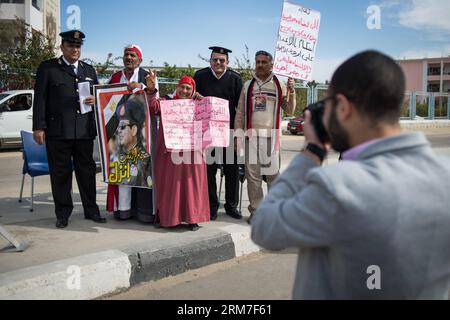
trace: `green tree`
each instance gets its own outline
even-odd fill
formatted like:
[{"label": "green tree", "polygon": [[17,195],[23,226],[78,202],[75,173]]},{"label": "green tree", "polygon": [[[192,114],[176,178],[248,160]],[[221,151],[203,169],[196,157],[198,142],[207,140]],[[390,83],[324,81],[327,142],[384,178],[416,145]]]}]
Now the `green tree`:
[{"label": "green tree", "polygon": [[108,73],[108,68],[110,67],[114,67],[116,66],[115,61],[120,60],[122,60],[122,57],[117,57],[113,58],[113,54],[109,53],[107,56],[106,61],[103,63],[99,63],[89,58],[83,58],[82,60],[87,63],[92,65],[96,70],[98,76],[101,77],[107,77],[111,75],[109,71]]},{"label": "green tree", "polygon": [[[0,77],[0,82],[9,89],[31,89],[34,85],[34,80],[37,69],[41,62],[55,57],[55,48],[51,40],[43,35],[42,33],[33,31],[31,34],[27,32],[29,26],[22,19],[16,19],[14,24],[17,29],[19,36],[14,39],[16,42],[15,46],[9,46],[4,52],[0,53],[0,64],[1,68]],[[0,38],[7,38],[12,36],[15,32],[6,33],[0,34]]]},{"label": "green tree", "polygon": [[160,71],[158,72],[158,76],[164,78],[172,79],[176,80],[181,78],[182,76],[187,75],[193,77],[195,73],[195,69],[190,65],[189,64],[187,68],[180,68],[175,65],[172,66],[168,64],[170,63],[164,62],[164,68]]},{"label": "green tree", "polygon": [[244,83],[247,81],[252,79],[255,67],[254,63],[252,63],[250,57],[249,53],[249,49],[247,45],[245,45],[246,51],[245,55],[244,53],[241,58],[235,57],[235,61],[237,68],[236,70],[240,73],[242,80]]}]

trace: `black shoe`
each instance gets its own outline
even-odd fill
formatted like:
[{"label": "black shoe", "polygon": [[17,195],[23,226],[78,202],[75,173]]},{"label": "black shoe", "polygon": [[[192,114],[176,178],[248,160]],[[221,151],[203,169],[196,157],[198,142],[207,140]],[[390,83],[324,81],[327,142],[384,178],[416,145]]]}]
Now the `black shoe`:
[{"label": "black shoe", "polygon": [[216,211],[214,214],[213,212],[210,216],[210,220],[212,221],[216,221],[218,217],[218,215]]},{"label": "black shoe", "polygon": [[61,229],[66,228],[68,225],[68,219],[57,219],[56,226],[56,228]]},{"label": "black shoe", "polygon": [[194,231],[198,231],[200,228],[198,224],[189,224],[189,230]]},{"label": "black shoe", "polygon": [[235,219],[239,220],[243,218],[241,213],[236,209],[231,209],[233,210],[228,210],[227,209],[226,214]]},{"label": "black shoe", "polygon": [[251,214],[249,218],[248,217],[247,222],[250,226],[252,221],[252,220],[254,216],[254,214]]},{"label": "black shoe", "polygon": [[96,223],[105,223],[107,222],[106,218],[101,217],[99,214],[95,214],[97,215],[87,216],[85,216],[85,219],[90,220],[91,220]]}]

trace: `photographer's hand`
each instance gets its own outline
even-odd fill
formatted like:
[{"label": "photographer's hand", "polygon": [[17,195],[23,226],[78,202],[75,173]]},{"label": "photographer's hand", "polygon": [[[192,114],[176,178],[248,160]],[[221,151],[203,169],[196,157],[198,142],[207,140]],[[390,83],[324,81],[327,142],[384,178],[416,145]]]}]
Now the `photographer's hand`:
[{"label": "photographer's hand", "polygon": [[[304,114],[305,119],[304,120],[303,128],[305,139],[305,149],[308,144],[313,144],[327,151],[328,151],[329,147],[329,146],[324,145],[318,138],[312,122],[312,116],[310,111],[306,110]],[[302,154],[314,160],[318,165],[322,165],[322,160],[315,154],[308,150],[304,149],[302,152]]]}]

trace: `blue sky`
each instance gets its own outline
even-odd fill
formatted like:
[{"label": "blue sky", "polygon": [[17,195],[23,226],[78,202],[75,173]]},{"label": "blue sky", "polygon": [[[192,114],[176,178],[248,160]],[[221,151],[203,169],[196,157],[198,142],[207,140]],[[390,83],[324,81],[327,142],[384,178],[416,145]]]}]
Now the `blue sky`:
[{"label": "blue sky", "polygon": [[[116,57],[122,55],[123,47],[129,43],[139,44],[144,52],[144,65],[149,65],[152,60],[154,66],[160,66],[167,61],[170,65],[203,67],[207,65],[197,55],[209,56],[208,46],[219,45],[232,49],[233,53],[230,58],[232,67],[236,57],[241,57],[245,52],[245,44],[249,47],[251,58],[256,51],[262,49],[274,53],[283,1],[279,0],[156,0],[147,1],[141,0],[114,1],[98,0],[61,0],[61,31],[68,31],[67,22],[71,18],[66,9],[71,5],[79,6],[81,14],[81,29],[87,36],[82,55],[99,62],[104,61],[108,53],[112,53]],[[378,49],[397,59],[408,58],[437,57],[450,55],[450,20],[448,16],[450,9],[450,0],[292,0],[291,3],[298,4],[321,12],[322,18],[313,77],[320,82],[330,78],[332,73],[339,64],[357,52],[368,49]],[[367,8],[372,5],[378,5],[381,10],[381,29],[369,30],[367,26],[368,15]]]}]

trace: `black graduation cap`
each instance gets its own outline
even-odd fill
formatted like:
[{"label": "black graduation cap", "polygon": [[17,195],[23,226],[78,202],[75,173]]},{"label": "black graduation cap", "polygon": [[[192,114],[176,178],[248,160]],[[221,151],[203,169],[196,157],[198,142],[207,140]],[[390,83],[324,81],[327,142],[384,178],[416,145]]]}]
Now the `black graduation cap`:
[{"label": "black graduation cap", "polygon": [[232,53],[232,51],[228,49],[221,47],[216,46],[208,48],[214,53],[226,54],[228,56],[229,53]]},{"label": "black graduation cap", "polygon": [[62,41],[66,41],[68,42],[82,45],[83,43],[83,39],[85,39],[85,34],[82,32],[78,30],[73,30],[69,31],[63,32],[59,34],[61,36],[62,40]]}]

